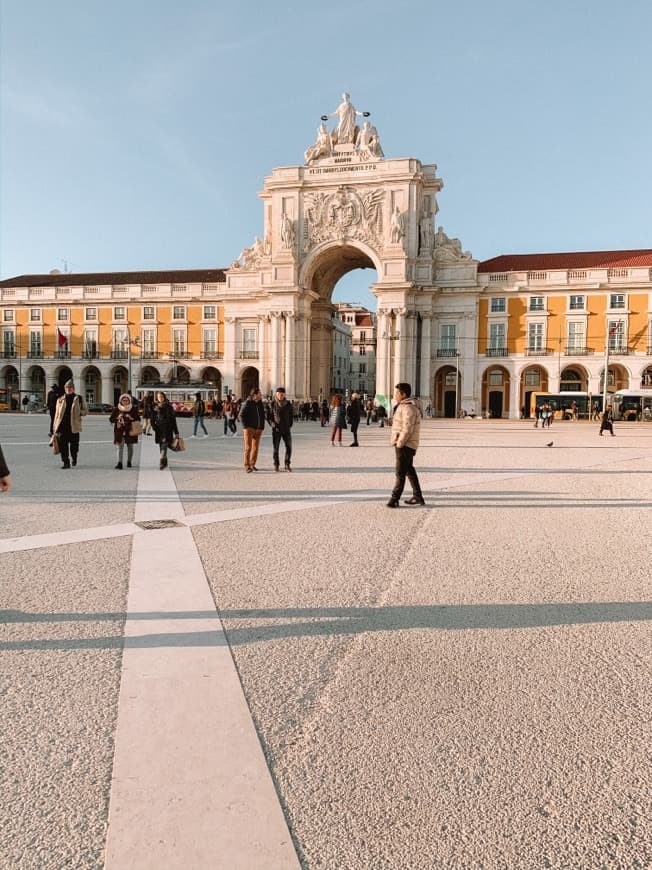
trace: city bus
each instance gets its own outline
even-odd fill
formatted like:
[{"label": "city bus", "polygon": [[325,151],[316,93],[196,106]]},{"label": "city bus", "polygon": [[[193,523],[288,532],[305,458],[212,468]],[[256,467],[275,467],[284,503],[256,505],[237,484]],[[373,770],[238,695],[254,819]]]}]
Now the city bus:
[{"label": "city bus", "polygon": [[177,384],[154,383],[140,385],[135,388],[134,394],[141,403],[147,392],[151,392],[155,394],[159,391],[164,392],[177,416],[187,417],[192,416],[194,403],[196,399],[196,394],[200,393],[206,406],[207,414],[210,410],[210,404],[214,398],[219,398],[219,392],[217,388],[203,383],[195,384]]},{"label": "city bus", "polygon": [[609,397],[613,410],[614,420],[629,420],[652,420],[652,389],[642,389],[636,390],[624,389],[616,392]]},{"label": "city bus", "polygon": [[579,419],[590,419],[591,409],[594,400],[591,393],[579,391],[564,391],[556,394],[539,392],[531,393],[530,418],[536,417],[536,408],[548,403],[552,407],[555,420],[568,420],[573,419],[572,405],[575,401]]}]

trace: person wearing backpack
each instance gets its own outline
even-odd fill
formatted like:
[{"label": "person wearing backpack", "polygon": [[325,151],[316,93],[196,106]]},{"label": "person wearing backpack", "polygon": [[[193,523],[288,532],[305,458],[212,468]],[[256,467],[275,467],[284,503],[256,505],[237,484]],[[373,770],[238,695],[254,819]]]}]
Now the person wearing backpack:
[{"label": "person wearing backpack", "polygon": [[[193,406],[194,428],[192,438],[199,437],[209,437],[208,432],[205,426],[203,418],[205,414],[206,408],[205,403],[201,397],[201,392],[196,392],[196,400]],[[197,431],[200,424],[204,434],[203,436],[197,436]]]}]

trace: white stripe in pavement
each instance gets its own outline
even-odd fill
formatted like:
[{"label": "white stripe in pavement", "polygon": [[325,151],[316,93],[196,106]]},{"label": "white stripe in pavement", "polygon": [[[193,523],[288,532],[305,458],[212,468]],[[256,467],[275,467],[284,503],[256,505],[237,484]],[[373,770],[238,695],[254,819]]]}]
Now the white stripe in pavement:
[{"label": "white stripe in pavement", "polygon": [[[299,869],[299,864],[190,529],[180,527],[134,535],[110,804],[105,870],[141,870],[188,867],[198,870],[221,867],[237,870]],[[171,496],[175,488],[171,473],[158,471],[158,452],[148,441],[142,451],[136,511],[137,522],[160,516],[161,506],[151,492]],[[177,506],[166,508],[166,516],[181,518],[184,512],[177,494]],[[160,614],[160,618],[140,620],[128,614]],[[197,612],[214,613],[211,617],[193,618]],[[188,612],[188,619],[178,619],[179,612]],[[202,638],[201,644],[192,644],[193,636]]]}]

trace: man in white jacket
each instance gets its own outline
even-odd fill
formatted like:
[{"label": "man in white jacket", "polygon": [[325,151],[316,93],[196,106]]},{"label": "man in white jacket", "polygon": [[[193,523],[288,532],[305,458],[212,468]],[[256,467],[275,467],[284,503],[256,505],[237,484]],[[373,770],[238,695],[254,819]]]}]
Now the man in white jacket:
[{"label": "man in white jacket", "polygon": [[409,505],[425,505],[416,471],[413,466],[413,462],[419,443],[421,413],[415,401],[411,399],[411,385],[402,381],[396,385],[394,395],[396,406],[392,420],[391,443],[395,448],[396,463],[395,468],[395,484],[386,507],[397,508],[400,504],[400,500],[405,484],[406,477],[410,482],[413,492],[412,497],[404,501]]}]

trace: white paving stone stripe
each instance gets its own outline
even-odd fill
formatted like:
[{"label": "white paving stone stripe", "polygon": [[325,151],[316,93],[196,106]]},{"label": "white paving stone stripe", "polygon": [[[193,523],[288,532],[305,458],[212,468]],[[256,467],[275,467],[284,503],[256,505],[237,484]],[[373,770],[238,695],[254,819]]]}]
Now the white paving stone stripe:
[{"label": "white paving stone stripe", "polygon": [[[142,870],[187,867],[197,870],[221,867],[246,870],[300,867],[190,529],[184,526],[134,535],[107,841],[105,870]],[[161,517],[161,509],[155,494],[176,492],[171,473],[158,471],[158,451],[147,443],[142,452],[136,515],[138,521]],[[183,517],[183,509],[177,494],[177,505],[166,505],[166,517]],[[138,618],[155,613],[159,618]],[[193,644],[193,634],[202,642]]]}]

